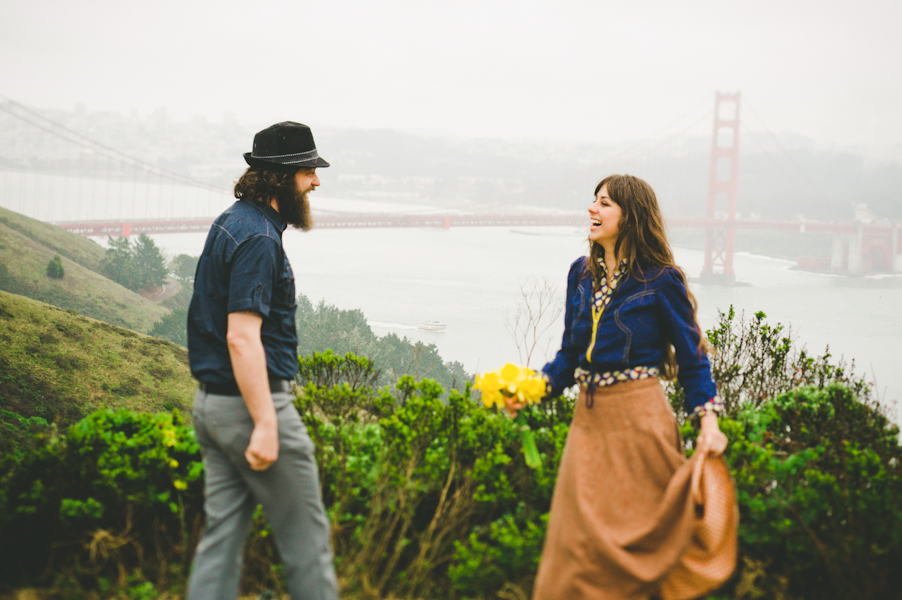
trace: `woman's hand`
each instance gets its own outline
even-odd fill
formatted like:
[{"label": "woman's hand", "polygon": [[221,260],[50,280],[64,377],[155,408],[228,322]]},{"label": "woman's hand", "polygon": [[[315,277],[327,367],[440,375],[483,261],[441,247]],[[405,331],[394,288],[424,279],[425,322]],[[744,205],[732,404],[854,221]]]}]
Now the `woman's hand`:
[{"label": "woman's hand", "polygon": [[519,410],[521,410],[528,405],[524,402],[520,402],[511,397],[505,397],[505,409],[508,413],[512,419],[515,419]]},{"label": "woman's hand", "polygon": [[717,416],[714,412],[708,412],[701,419],[700,433],[697,440],[696,446],[698,450],[706,450],[716,456],[721,455],[726,448],[728,440],[724,434],[720,431]]}]

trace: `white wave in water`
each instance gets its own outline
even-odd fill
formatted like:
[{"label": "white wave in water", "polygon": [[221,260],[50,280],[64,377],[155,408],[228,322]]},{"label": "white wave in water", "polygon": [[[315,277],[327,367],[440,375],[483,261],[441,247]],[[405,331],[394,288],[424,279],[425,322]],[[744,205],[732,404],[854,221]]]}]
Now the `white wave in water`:
[{"label": "white wave in water", "polygon": [[788,259],[776,258],[757,253],[745,251],[735,251],[733,256],[740,256],[763,260],[781,264],[788,268],[796,265],[796,261]]}]

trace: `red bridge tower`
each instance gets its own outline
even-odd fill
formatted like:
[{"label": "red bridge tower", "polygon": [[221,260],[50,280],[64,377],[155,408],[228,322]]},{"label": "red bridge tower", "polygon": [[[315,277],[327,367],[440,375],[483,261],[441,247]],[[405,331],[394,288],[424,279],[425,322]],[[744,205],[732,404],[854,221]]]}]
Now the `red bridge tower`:
[{"label": "red bridge tower", "polygon": [[718,92],[716,96],[707,209],[707,220],[722,220],[722,225],[710,227],[706,230],[705,258],[700,282],[724,285],[731,285],[736,281],[733,269],[738,170],[739,116],[740,94],[722,94]]}]

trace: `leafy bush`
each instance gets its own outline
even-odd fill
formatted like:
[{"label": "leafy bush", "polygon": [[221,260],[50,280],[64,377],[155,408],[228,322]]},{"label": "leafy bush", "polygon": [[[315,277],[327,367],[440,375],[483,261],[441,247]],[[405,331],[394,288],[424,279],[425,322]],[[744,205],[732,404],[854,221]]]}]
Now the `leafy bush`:
[{"label": "leafy bush", "polygon": [[[719,312],[717,324],[706,332],[713,379],[723,400],[726,414],[733,415],[745,407],[755,408],[782,393],[804,386],[825,387],[833,383],[845,385],[862,401],[879,411],[885,411],[872,396],[871,391],[873,385],[854,373],[854,361],[848,366],[841,360],[836,364],[832,363],[828,346],[822,355],[810,355],[805,347],[798,348],[789,330],[779,323],[771,326],[766,320],[766,314],[760,311],[755,313],[752,319],[746,321],[744,314],[737,317],[732,305],[727,312]],[[673,382],[666,385],[672,406],[680,423],[685,423],[688,417],[683,404],[683,392],[678,383]]]},{"label": "leafy bush", "polygon": [[[362,597],[445,597],[471,588],[463,565],[476,561],[499,566],[509,560],[495,552],[482,557],[484,547],[496,547],[490,523],[516,512],[521,523],[539,521],[549,507],[554,477],[567,427],[537,430],[537,444],[548,460],[536,473],[525,467],[516,430],[510,419],[487,410],[467,393],[454,390],[443,400],[444,389],[431,380],[414,381],[412,377],[402,376],[393,390],[368,388],[363,384],[376,378],[370,361],[351,355],[340,358],[328,353],[300,359],[303,387],[296,403],[315,443],[322,478],[323,494],[333,529],[333,542],[340,579],[347,594]],[[475,544],[470,549],[460,546],[460,539]],[[532,571],[525,569],[519,574],[529,580]],[[536,552],[524,565],[538,559]]]},{"label": "leafy bush", "polygon": [[0,456],[7,457],[21,456],[20,446],[29,444],[31,436],[44,434],[50,427],[49,423],[43,418],[35,416],[27,417],[5,409],[0,409]]},{"label": "leafy bush", "polygon": [[[554,483],[573,408],[572,396],[546,402],[528,415],[543,462],[535,472],[526,467],[513,421],[484,407],[465,390],[448,393],[433,381],[401,377],[393,388],[374,388],[379,372],[368,358],[329,352],[301,358],[296,405],[314,442],[342,591],[344,598],[422,598],[487,599],[528,597],[541,553]],[[731,442],[725,455],[736,482],[740,511],[740,569],[717,598],[860,598],[864,600],[899,597],[902,571],[902,458],[898,432],[872,402],[857,399],[854,388],[833,384],[799,388],[757,405],[750,402],[721,423]],[[155,591],[182,592],[203,516],[200,455],[192,432],[176,414],[146,415],[101,410],[60,435],[42,422],[0,417],[7,429],[31,432],[13,452],[3,452],[0,465],[0,582],[23,583],[54,579],[68,597],[86,593],[150,598]],[[284,592],[283,572],[264,517],[257,512],[245,552],[244,593]],[[686,425],[682,430],[690,455],[697,432]]]},{"label": "leafy bush", "polygon": [[7,584],[32,582],[57,576],[69,579],[92,590],[105,578],[118,578],[129,569],[138,569],[162,584],[171,576],[181,581],[186,573],[201,522],[203,502],[200,454],[192,429],[185,425],[177,411],[153,415],[121,411],[100,410],[83,419],[61,436],[52,427],[31,437],[28,444],[3,457],[0,466],[0,535],[0,580]]},{"label": "leafy bush", "polygon": [[187,348],[188,344],[187,335],[187,328],[188,308],[176,308],[166,315],[159,321],[155,323],[149,333],[149,335],[167,340],[179,345]]},{"label": "leafy bush", "polygon": [[[727,593],[736,598],[802,598],[877,599],[898,597],[902,584],[902,574],[896,566],[902,561],[902,452],[898,429],[878,411],[857,399],[851,389],[835,384],[825,388],[807,387],[787,392],[757,408],[747,407],[721,425],[731,442],[725,455],[736,484],[740,510],[740,554],[742,567]],[[687,427],[682,430],[690,446],[696,432]]]},{"label": "leafy bush", "polygon": [[46,269],[47,276],[53,279],[62,279],[65,274],[60,256],[57,253],[49,262]]},{"label": "leafy bush", "polygon": [[454,560],[448,572],[454,590],[464,598],[500,597],[499,591],[516,594],[508,597],[527,597],[525,590],[530,589],[539,565],[547,528],[548,512],[537,519],[529,518],[529,512],[522,503],[515,514],[508,514],[486,526],[475,528],[464,541],[456,541]]},{"label": "leafy bush", "polygon": [[849,386],[858,397],[870,400],[870,387],[862,378],[854,376],[854,360],[848,368],[842,361],[836,365],[831,364],[829,346],[821,356],[811,356],[805,348],[795,348],[790,329],[786,330],[782,324],[771,326],[765,320],[767,315],[760,311],[755,313],[752,320],[747,321],[741,315],[737,324],[735,311],[731,305],[727,313],[720,313],[717,325],[706,333],[713,348],[712,372],[728,412],[734,412],[745,406],[757,407],[767,400],[792,389],[811,385],[823,387],[835,382]]}]

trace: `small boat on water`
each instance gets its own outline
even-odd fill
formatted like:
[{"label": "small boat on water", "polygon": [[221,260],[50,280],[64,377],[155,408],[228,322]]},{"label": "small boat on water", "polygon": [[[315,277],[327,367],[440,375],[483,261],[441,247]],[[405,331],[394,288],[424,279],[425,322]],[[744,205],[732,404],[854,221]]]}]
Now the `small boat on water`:
[{"label": "small boat on water", "polygon": [[442,322],[438,321],[427,321],[418,325],[418,329],[422,330],[433,331],[446,331],[446,324]]}]

